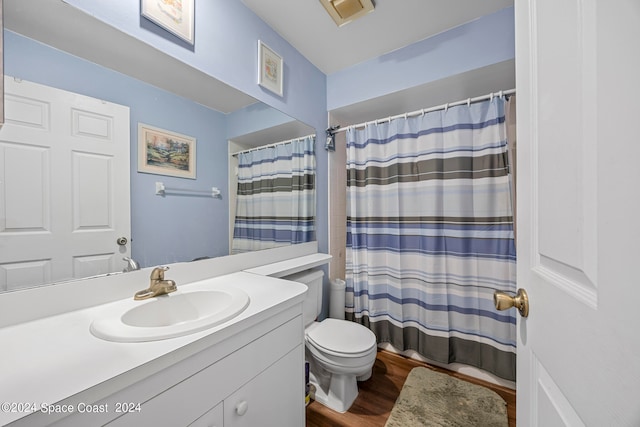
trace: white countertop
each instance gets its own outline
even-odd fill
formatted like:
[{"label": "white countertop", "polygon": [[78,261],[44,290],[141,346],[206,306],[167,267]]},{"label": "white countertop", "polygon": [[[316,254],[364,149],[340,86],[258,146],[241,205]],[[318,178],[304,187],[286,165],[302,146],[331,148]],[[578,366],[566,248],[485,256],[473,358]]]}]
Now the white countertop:
[{"label": "white countertop", "polygon": [[[119,301],[40,319],[0,329],[0,403],[33,404],[37,408],[43,404],[51,404],[71,398],[83,399],[83,392],[93,388],[95,393],[84,398],[96,397],[96,385],[101,388],[98,395],[116,391],[111,380],[126,373],[133,380],[140,379],[152,374],[154,369],[162,368],[150,363],[181,348],[180,358],[189,357],[184,348],[193,348],[193,352],[199,351],[204,340],[208,346],[221,342],[239,332],[266,319],[285,307],[301,302],[307,289],[304,285],[245,272],[238,272],[181,286],[192,290],[198,290],[229,286],[236,287],[245,291],[251,299],[249,306],[238,316],[224,323],[203,331],[175,338],[149,342],[129,343],[110,342],[97,338],[91,334],[89,329],[92,321],[111,310]],[[0,410],[0,425],[4,425],[29,414]],[[165,363],[176,363],[176,358],[172,357]]]},{"label": "white countertop", "polygon": [[270,263],[265,265],[244,270],[244,271],[261,275],[280,278],[305,270],[326,264],[329,262],[332,257],[331,255],[320,253],[315,253],[308,255],[294,258],[278,262]]}]

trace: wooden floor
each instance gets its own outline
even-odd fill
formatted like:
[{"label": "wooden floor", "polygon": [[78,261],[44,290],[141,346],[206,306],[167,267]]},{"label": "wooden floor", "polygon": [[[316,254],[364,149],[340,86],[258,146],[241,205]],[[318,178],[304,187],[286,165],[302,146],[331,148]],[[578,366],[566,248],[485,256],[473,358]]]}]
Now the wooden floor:
[{"label": "wooden floor", "polygon": [[515,427],[516,399],[515,391],[508,388],[495,385],[460,374],[442,369],[386,351],[379,351],[373,370],[373,375],[368,381],[358,383],[359,389],[359,395],[349,411],[343,414],[338,413],[318,403],[313,401],[306,408],[306,427],[313,427],[383,427],[400,392],[408,374],[413,367],[424,366],[437,371],[446,373],[460,379],[488,387],[500,395],[507,403],[509,427]]}]

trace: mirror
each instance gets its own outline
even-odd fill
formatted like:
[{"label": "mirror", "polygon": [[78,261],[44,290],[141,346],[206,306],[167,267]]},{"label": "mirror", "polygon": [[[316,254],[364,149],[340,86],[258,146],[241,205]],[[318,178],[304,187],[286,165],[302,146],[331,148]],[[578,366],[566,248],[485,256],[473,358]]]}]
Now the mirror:
[{"label": "mirror", "polygon": [[[262,103],[258,103],[244,109],[254,118],[258,116],[269,116],[268,122],[273,125],[264,127],[254,120],[240,120],[241,123],[258,123],[256,127],[261,129],[235,136],[229,138],[229,173],[228,177],[229,193],[229,206],[230,210],[229,217],[229,254],[239,253],[236,240],[236,246],[234,250],[234,221],[236,217],[238,177],[239,159],[237,153],[254,151],[256,148],[270,146],[264,142],[270,141],[274,143],[283,142],[314,135],[313,128],[297,120],[293,120],[288,116]],[[282,242],[269,241],[266,247],[275,247],[283,245]],[[291,224],[291,229],[298,228],[295,224]],[[252,246],[252,251],[257,246]],[[313,194],[315,200],[315,192]]]},{"label": "mirror", "polygon": [[[230,214],[229,161],[229,147],[249,148],[313,134],[314,129],[196,70],[149,46],[118,31],[62,2],[4,0],[5,38],[5,71],[7,75],[126,106],[130,108],[130,148],[131,256],[143,267],[225,255],[229,253]],[[196,180],[137,172],[138,123],[144,123],[195,138],[197,145]],[[159,180],[167,186],[200,190],[215,187],[221,190],[221,197],[157,196],[154,187]],[[8,291],[33,286],[29,283],[14,283],[6,280],[0,286],[0,291]],[[116,259],[123,269],[126,264],[116,251]],[[0,229],[0,253],[7,253],[3,243]],[[6,262],[0,255],[0,271]]]}]

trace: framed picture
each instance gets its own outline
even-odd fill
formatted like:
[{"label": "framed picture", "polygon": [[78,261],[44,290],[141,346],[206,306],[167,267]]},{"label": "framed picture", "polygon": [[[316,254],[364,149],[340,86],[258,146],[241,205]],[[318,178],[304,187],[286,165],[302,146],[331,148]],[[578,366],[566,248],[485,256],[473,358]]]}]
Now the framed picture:
[{"label": "framed picture", "polygon": [[282,97],[283,95],[283,60],[280,56],[261,41],[258,39],[258,62],[259,66],[258,75],[258,84]]},{"label": "framed picture", "polygon": [[141,15],[157,24],[180,38],[193,45],[194,43],[194,0],[141,0]]},{"label": "framed picture", "polygon": [[143,123],[138,123],[138,172],[186,178],[196,179],[196,139],[188,136],[151,126]]}]

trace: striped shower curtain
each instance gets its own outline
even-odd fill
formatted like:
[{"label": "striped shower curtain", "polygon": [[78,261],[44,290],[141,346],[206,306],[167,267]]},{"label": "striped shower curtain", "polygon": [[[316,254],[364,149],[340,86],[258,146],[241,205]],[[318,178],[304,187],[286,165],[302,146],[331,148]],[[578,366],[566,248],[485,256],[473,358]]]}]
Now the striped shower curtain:
[{"label": "striped shower curtain", "polygon": [[300,139],[239,154],[236,215],[232,245],[232,253],[239,253],[311,241],[315,240],[315,156],[314,152],[315,136],[309,136]]},{"label": "striped shower curtain", "polygon": [[494,290],[515,292],[516,264],[503,97],[368,126],[361,130],[347,129],[347,251],[346,255],[347,317],[372,329],[380,342],[388,342],[401,351],[413,350],[434,361],[445,363],[457,362],[478,367],[506,379],[515,381],[516,320],[514,310],[497,312],[493,303]]}]

